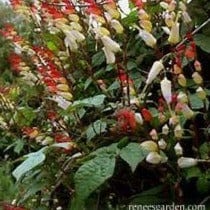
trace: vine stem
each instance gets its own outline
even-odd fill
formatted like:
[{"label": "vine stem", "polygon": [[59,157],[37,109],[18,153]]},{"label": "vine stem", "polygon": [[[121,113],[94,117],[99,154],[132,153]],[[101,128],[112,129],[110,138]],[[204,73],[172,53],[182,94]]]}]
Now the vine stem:
[{"label": "vine stem", "polygon": [[[191,33],[193,35],[194,35],[199,31],[210,22],[210,18],[209,18],[204,22]],[[183,44],[189,39],[187,37],[183,39],[176,47],[177,48],[181,46]]]}]

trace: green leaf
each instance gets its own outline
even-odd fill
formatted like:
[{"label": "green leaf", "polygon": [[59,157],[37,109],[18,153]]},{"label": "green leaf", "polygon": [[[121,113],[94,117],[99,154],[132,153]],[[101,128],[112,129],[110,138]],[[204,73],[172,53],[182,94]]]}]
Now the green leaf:
[{"label": "green leaf", "polygon": [[148,190],[142,192],[142,193],[132,196],[130,204],[136,204],[134,205],[144,204],[144,205],[148,204],[150,205],[155,204],[159,203],[157,204],[161,204],[167,201],[160,195],[162,195],[163,187],[162,185],[155,187]]},{"label": "green leaf", "polygon": [[198,179],[196,184],[197,186],[197,190],[202,194],[210,192],[210,180],[208,179],[207,178],[204,174],[203,176],[199,177],[199,179]]},{"label": "green leaf", "polygon": [[93,139],[96,135],[100,135],[101,133],[105,132],[107,127],[107,123],[100,120],[98,120],[96,121],[89,126],[86,132],[87,138],[89,140]]},{"label": "green leaf", "polygon": [[208,142],[203,143],[200,147],[199,150],[199,152],[200,154],[202,159],[208,159],[209,158],[210,150],[210,143]]},{"label": "green leaf", "polygon": [[22,139],[18,139],[15,143],[14,152],[18,154],[21,152],[24,146],[24,141]]},{"label": "green leaf", "polygon": [[101,52],[98,52],[92,56],[92,63],[93,67],[100,66],[105,60],[105,56],[103,52],[104,51],[99,51]]},{"label": "green leaf", "polygon": [[204,103],[203,102],[197,95],[198,94],[193,94],[189,95],[189,98],[192,109],[200,109],[204,107]]},{"label": "green leaf", "polygon": [[129,15],[122,19],[122,23],[126,26],[128,27],[131,26],[138,21],[138,14],[137,10],[130,12]]},{"label": "green leaf", "polygon": [[115,156],[119,153],[118,144],[119,143],[114,143],[108,146],[102,147],[98,149],[91,153],[90,152],[90,156],[100,156],[104,157],[102,156],[117,157]]},{"label": "green leaf", "polygon": [[16,179],[17,181],[25,174],[43,162],[44,162],[45,158],[45,154],[42,152],[47,148],[45,147],[40,150],[36,152],[28,154],[27,156],[26,154],[27,159],[16,168],[12,173],[12,174]]},{"label": "green leaf", "polygon": [[195,40],[197,46],[198,46],[204,51],[208,53],[210,53],[210,37],[203,34],[198,34],[194,36],[194,40]]},{"label": "green leaf", "polygon": [[16,112],[14,117],[16,122],[19,124],[17,125],[24,126],[29,126],[36,117],[36,115],[33,109],[28,107],[24,107],[22,108],[21,108]]},{"label": "green leaf", "polygon": [[199,168],[195,166],[195,167],[188,168],[184,169],[184,173],[187,174],[185,176],[187,180],[192,179],[190,178],[198,177],[202,174],[200,169]]},{"label": "green leaf", "polygon": [[134,172],[139,163],[142,162],[148,153],[148,152],[143,149],[138,143],[130,143],[120,151],[120,156],[123,160],[127,162],[131,168],[132,172]]},{"label": "green leaf", "polygon": [[101,94],[93,97],[87,98],[86,98],[82,100],[78,100],[73,103],[70,107],[70,109],[72,109],[78,107],[86,106],[87,107],[98,107],[102,105],[103,104],[106,97],[105,95]]},{"label": "green leaf", "polygon": [[99,156],[95,158],[86,162],[79,168],[74,177],[75,182],[76,202],[83,201],[88,198],[89,195],[93,192],[108,179],[113,175],[115,166],[115,161],[116,161],[114,157],[106,156]]}]

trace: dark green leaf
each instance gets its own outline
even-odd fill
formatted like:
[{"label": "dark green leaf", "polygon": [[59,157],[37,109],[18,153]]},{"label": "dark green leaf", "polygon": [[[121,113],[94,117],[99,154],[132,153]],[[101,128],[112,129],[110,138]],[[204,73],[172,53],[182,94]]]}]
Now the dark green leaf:
[{"label": "dark green leaf", "polygon": [[208,53],[210,53],[210,37],[203,34],[198,34],[194,36],[195,41],[197,46],[198,46],[204,51]]},{"label": "dark green leaf", "polygon": [[204,103],[203,102],[197,95],[198,94],[193,94],[189,95],[190,104],[192,109],[200,109],[204,107]]},{"label": "dark green leaf", "polygon": [[120,157],[128,163],[131,168],[132,172],[134,172],[139,163],[144,160],[144,159],[148,153],[148,152],[143,149],[138,143],[130,143],[120,151]]},{"label": "dark green leaf", "polygon": [[92,63],[93,67],[100,66],[105,60],[105,56],[103,52],[101,51],[99,52],[98,52],[94,55],[93,55],[92,59]]},{"label": "dark green leaf", "polygon": [[76,199],[79,203],[79,201],[83,201],[88,198],[89,195],[94,191],[108,179],[113,175],[115,166],[115,159],[114,157],[104,156],[99,156],[83,164],[78,170],[75,175],[75,185]]}]

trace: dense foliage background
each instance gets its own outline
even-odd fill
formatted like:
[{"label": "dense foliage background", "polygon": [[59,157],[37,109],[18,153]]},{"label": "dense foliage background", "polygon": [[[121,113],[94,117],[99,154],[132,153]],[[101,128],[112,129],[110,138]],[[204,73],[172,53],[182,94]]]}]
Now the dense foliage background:
[{"label": "dense foliage background", "polygon": [[130,12],[126,15],[115,0],[102,1],[86,0],[82,1],[54,0],[49,1],[29,0],[12,0],[10,5],[0,4],[0,136],[0,206],[5,210],[14,210],[34,209],[38,210],[67,209],[75,210],[88,209],[127,209],[129,204],[192,204],[203,204],[210,209],[210,137],[210,116],[209,108],[210,86],[209,66],[210,56],[210,2],[206,0],[192,0],[189,4],[186,0],[145,1],[137,0],[129,1]]}]

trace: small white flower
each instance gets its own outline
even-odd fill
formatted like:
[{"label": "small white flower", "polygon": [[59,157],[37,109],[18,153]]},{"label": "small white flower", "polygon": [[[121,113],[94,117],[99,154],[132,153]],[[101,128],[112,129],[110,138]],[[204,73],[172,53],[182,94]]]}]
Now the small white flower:
[{"label": "small white flower", "polygon": [[106,62],[107,64],[111,64],[115,62],[115,55],[112,51],[105,47],[102,48],[102,49],[104,52],[106,58]]},{"label": "small white flower", "polygon": [[112,53],[116,53],[120,51],[121,51],[120,46],[120,45],[109,37],[107,36],[103,36],[102,35],[101,40],[105,48],[109,49],[107,50],[114,52]]},{"label": "small white flower", "polygon": [[174,134],[176,138],[182,138],[183,134],[183,130],[180,124],[176,125],[176,126],[174,130]]},{"label": "small white flower", "polygon": [[199,98],[203,100],[206,99],[206,93],[204,89],[202,87],[198,87],[196,90],[196,92]]},{"label": "small white flower", "polygon": [[166,141],[164,139],[160,139],[158,142],[159,148],[163,150],[166,149],[167,145]]},{"label": "small white flower", "polygon": [[143,119],[141,114],[139,113],[135,113],[135,119],[138,124],[142,125],[143,123]]},{"label": "small white flower", "polygon": [[177,97],[178,102],[183,103],[187,103],[188,102],[188,98],[186,94],[185,93],[181,91],[181,93],[180,91]]},{"label": "small white flower", "polygon": [[174,150],[177,156],[179,156],[183,155],[183,149],[180,144],[179,142],[175,145]]},{"label": "small white flower", "polygon": [[182,168],[186,168],[191,167],[197,165],[198,161],[197,159],[193,158],[184,157],[180,157],[177,162],[179,167]]},{"label": "small white flower", "polygon": [[167,124],[165,124],[162,128],[162,132],[164,135],[168,135],[169,131],[169,128]]}]

